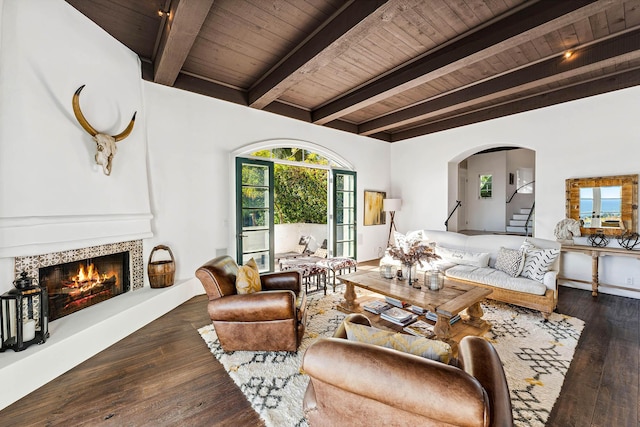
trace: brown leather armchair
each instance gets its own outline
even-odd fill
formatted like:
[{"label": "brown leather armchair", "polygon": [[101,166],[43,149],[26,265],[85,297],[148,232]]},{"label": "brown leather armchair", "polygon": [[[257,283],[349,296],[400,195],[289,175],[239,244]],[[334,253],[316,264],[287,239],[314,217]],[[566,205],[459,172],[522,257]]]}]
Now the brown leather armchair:
[{"label": "brown leather armchair", "polygon": [[197,269],[196,276],[201,282],[209,298],[208,311],[222,348],[226,351],[246,350],[259,351],[296,351],[303,337],[306,323],[306,295],[303,291],[300,271],[294,270],[261,275],[262,291],[249,294],[237,295],[235,283],[239,265],[229,256],[222,256],[209,261]]},{"label": "brown leather armchair", "polygon": [[[492,345],[481,337],[466,337],[460,341],[458,367],[449,365],[382,347],[347,340],[342,325],[333,338],[319,339],[306,350],[301,368],[311,377],[303,402],[304,413],[311,426],[333,426],[337,425],[370,426],[375,419],[375,425],[466,426],[513,426],[513,417],[508,387],[500,359]],[[365,315],[349,315],[352,322],[370,325]]]}]

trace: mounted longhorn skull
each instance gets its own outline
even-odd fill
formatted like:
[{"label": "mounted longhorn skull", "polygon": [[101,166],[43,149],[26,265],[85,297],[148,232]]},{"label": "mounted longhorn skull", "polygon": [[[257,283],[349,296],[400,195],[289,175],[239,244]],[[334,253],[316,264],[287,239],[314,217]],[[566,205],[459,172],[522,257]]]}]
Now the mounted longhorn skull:
[{"label": "mounted longhorn skull", "polygon": [[86,85],[81,85],[74,94],[72,102],[74,115],[84,130],[88,132],[93,138],[97,145],[97,152],[95,156],[95,160],[97,164],[102,166],[103,171],[106,175],[110,175],[113,158],[117,150],[116,142],[123,140],[131,133],[134,125],[137,112],[134,112],[132,119],[126,128],[120,133],[113,136],[97,132],[88,122],[81,111],[79,103],[79,94]]}]

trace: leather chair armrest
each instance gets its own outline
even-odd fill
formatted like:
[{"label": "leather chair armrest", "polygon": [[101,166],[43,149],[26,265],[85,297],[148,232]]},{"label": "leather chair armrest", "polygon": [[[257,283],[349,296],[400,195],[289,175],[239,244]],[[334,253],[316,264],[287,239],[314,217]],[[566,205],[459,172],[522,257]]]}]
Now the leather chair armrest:
[{"label": "leather chair armrest", "polygon": [[280,320],[296,318],[296,299],[295,295],[292,291],[284,290],[278,291],[266,291],[240,295],[232,295],[222,298],[213,300],[209,302],[208,309],[212,321],[247,322]]},{"label": "leather chair armrest", "polygon": [[481,337],[469,336],[462,339],[459,346],[459,353],[458,360],[463,370],[477,379],[486,391],[489,398],[491,410],[492,426],[509,427],[513,426],[513,416],[509,390],[502,363],[494,347],[487,341]]},{"label": "leather chair armrest", "polygon": [[[345,392],[364,397],[362,410],[365,414],[367,410],[366,405],[387,405],[450,425],[468,425],[470,420],[481,420],[488,416],[489,404],[486,394],[478,382],[460,369],[431,360],[400,352],[392,349],[335,338],[322,338],[313,343],[306,351],[303,358],[302,368],[310,377],[317,393],[322,385],[325,399],[333,397],[324,384],[330,385],[329,389],[339,389]],[[307,402],[307,408],[311,408],[311,402]],[[330,404],[339,405],[339,401]],[[324,406],[330,405],[324,402]]]},{"label": "leather chair armrest", "polygon": [[334,338],[338,338],[347,339],[347,335],[346,330],[344,324],[345,322],[349,322],[363,325],[368,326],[372,326],[370,321],[365,315],[358,313],[351,313],[344,318],[343,321],[336,330],[333,335]]},{"label": "leather chair armrest", "polygon": [[268,273],[262,274],[260,277],[263,290],[271,291],[276,290],[289,290],[294,291],[295,294],[298,294],[302,288],[301,284],[302,280],[301,273],[297,270],[288,270],[288,271]]}]

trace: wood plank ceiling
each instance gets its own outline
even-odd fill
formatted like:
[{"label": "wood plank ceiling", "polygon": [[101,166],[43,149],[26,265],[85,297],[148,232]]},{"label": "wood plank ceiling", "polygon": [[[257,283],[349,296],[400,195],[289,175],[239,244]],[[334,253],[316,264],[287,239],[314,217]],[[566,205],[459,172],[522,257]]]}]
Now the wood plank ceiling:
[{"label": "wood plank ceiling", "polygon": [[142,58],[144,79],[310,122],[392,142],[640,84],[640,0],[327,0],[66,0]]}]

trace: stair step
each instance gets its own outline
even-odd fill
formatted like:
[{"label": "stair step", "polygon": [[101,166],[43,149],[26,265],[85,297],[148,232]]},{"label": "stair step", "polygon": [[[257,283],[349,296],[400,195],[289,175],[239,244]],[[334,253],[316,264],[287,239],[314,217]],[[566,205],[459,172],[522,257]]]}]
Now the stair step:
[{"label": "stair step", "polygon": [[531,209],[529,208],[523,208],[519,209],[519,211],[520,214],[529,215],[529,214],[531,211]]},{"label": "stair step", "polygon": [[[510,226],[523,227],[527,224],[526,218],[525,220],[510,220],[509,223]],[[528,223],[529,227],[532,227],[533,225],[533,221],[529,221]]]},{"label": "stair step", "polygon": [[[524,227],[507,226],[506,229],[507,232],[511,233],[526,234],[527,232],[526,228]],[[532,233],[532,229],[531,226],[528,230],[529,233]]]},{"label": "stair step", "polygon": [[[514,214],[512,218],[514,220],[519,220],[526,221],[528,217],[529,218],[528,214]],[[533,216],[532,217],[533,219]]]}]

